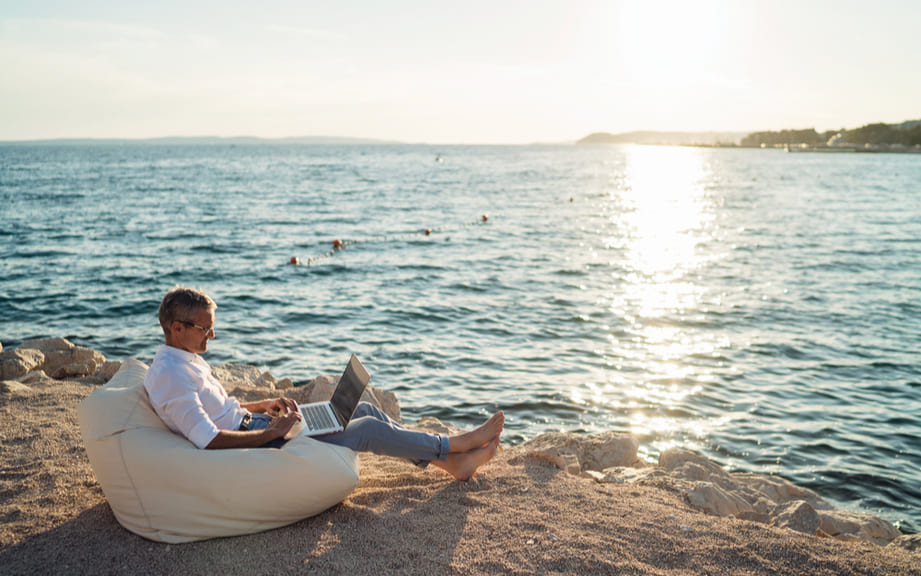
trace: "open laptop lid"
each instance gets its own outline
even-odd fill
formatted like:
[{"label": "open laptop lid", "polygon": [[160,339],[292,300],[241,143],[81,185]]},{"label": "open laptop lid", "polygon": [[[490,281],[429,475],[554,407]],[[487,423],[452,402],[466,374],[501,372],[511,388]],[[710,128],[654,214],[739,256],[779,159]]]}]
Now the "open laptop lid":
[{"label": "open laptop lid", "polygon": [[336,389],[330,401],[334,409],[341,419],[343,426],[347,425],[359,402],[365,388],[370,380],[370,376],[365,368],[355,354],[352,354],[348,364],[340,379]]}]

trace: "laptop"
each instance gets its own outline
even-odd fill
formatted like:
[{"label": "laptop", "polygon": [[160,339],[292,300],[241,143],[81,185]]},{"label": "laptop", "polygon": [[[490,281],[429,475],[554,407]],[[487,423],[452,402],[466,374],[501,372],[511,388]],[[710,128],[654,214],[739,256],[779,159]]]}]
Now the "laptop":
[{"label": "laptop", "polygon": [[302,416],[302,424],[296,433],[300,435],[313,436],[328,434],[343,431],[348,424],[370,379],[369,374],[356,355],[353,353],[330,400],[326,401],[302,404],[298,406]]}]

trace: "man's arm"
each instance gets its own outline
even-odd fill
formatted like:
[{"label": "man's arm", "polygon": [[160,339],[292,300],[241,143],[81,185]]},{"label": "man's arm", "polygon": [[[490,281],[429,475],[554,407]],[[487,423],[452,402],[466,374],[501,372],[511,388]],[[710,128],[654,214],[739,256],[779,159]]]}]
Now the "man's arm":
[{"label": "man's arm", "polygon": [[266,413],[273,417],[282,415],[292,412],[298,412],[298,407],[296,402],[290,398],[280,397],[282,398],[272,399],[246,403],[241,403],[241,407],[253,413]]},{"label": "man's arm", "polygon": [[300,414],[297,410],[279,417],[275,417],[266,429],[249,431],[229,430],[220,430],[211,442],[204,448],[209,449],[250,448],[262,446],[276,439],[284,437],[296,422],[300,420]]}]

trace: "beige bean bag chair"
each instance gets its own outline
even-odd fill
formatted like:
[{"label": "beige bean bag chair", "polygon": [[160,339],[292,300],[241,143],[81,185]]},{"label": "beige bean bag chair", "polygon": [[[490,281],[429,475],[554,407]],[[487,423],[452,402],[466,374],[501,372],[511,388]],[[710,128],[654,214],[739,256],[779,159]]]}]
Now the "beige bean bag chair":
[{"label": "beige bean bag chair", "polygon": [[280,527],[319,513],[342,501],[358,484],[358,458],[353,451],[297,435],[281,449],[259,448],[255,449],[201,450],[166,427],[150,406],[143,382],[148,366],[134,359],[128,359],[108,384],[96,390],[79,405],[79,416],[81,431],[91,465],[117,520],[128,530],[151,540],[174,543],[246,534]]}]

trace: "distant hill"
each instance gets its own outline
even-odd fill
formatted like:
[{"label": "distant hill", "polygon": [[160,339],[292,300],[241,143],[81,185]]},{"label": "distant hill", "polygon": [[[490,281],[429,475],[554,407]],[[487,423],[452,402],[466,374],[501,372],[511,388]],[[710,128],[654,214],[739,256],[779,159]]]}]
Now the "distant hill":
[{"label": "distant hill", "polygon": [[198,137],[165,137],[141,139],[112,139],[70,138],[22,141],[0,141],[0,145],[241,145],[264,144],[300,144],[323,145],[358,145],[395,144],[399,142],[370,139],[327,136],[316,136],[273,138],[264,138],[248,136],[227,137],[207,136]]},{"label": "distant hill", "polygon": [[577,141],[576,144],[637,144],[660,145],[736,145],[749,133],[743,132],[671,132],[649,131],[636,131],[616,134],[601,132],[593,133]]},{"label": "distant hill", "polygon": [[866,147],[881,146],[904,146],[908,147],[921,146],[921,120],[911,120],[896,124],[874,123],[852,129],[832,130],[819,133],[814,128],[790,130],[757,132],[747,135],[740,144],[746,147],[782,147],[786,146],[831,147],[841,148],[848,146]]}]

